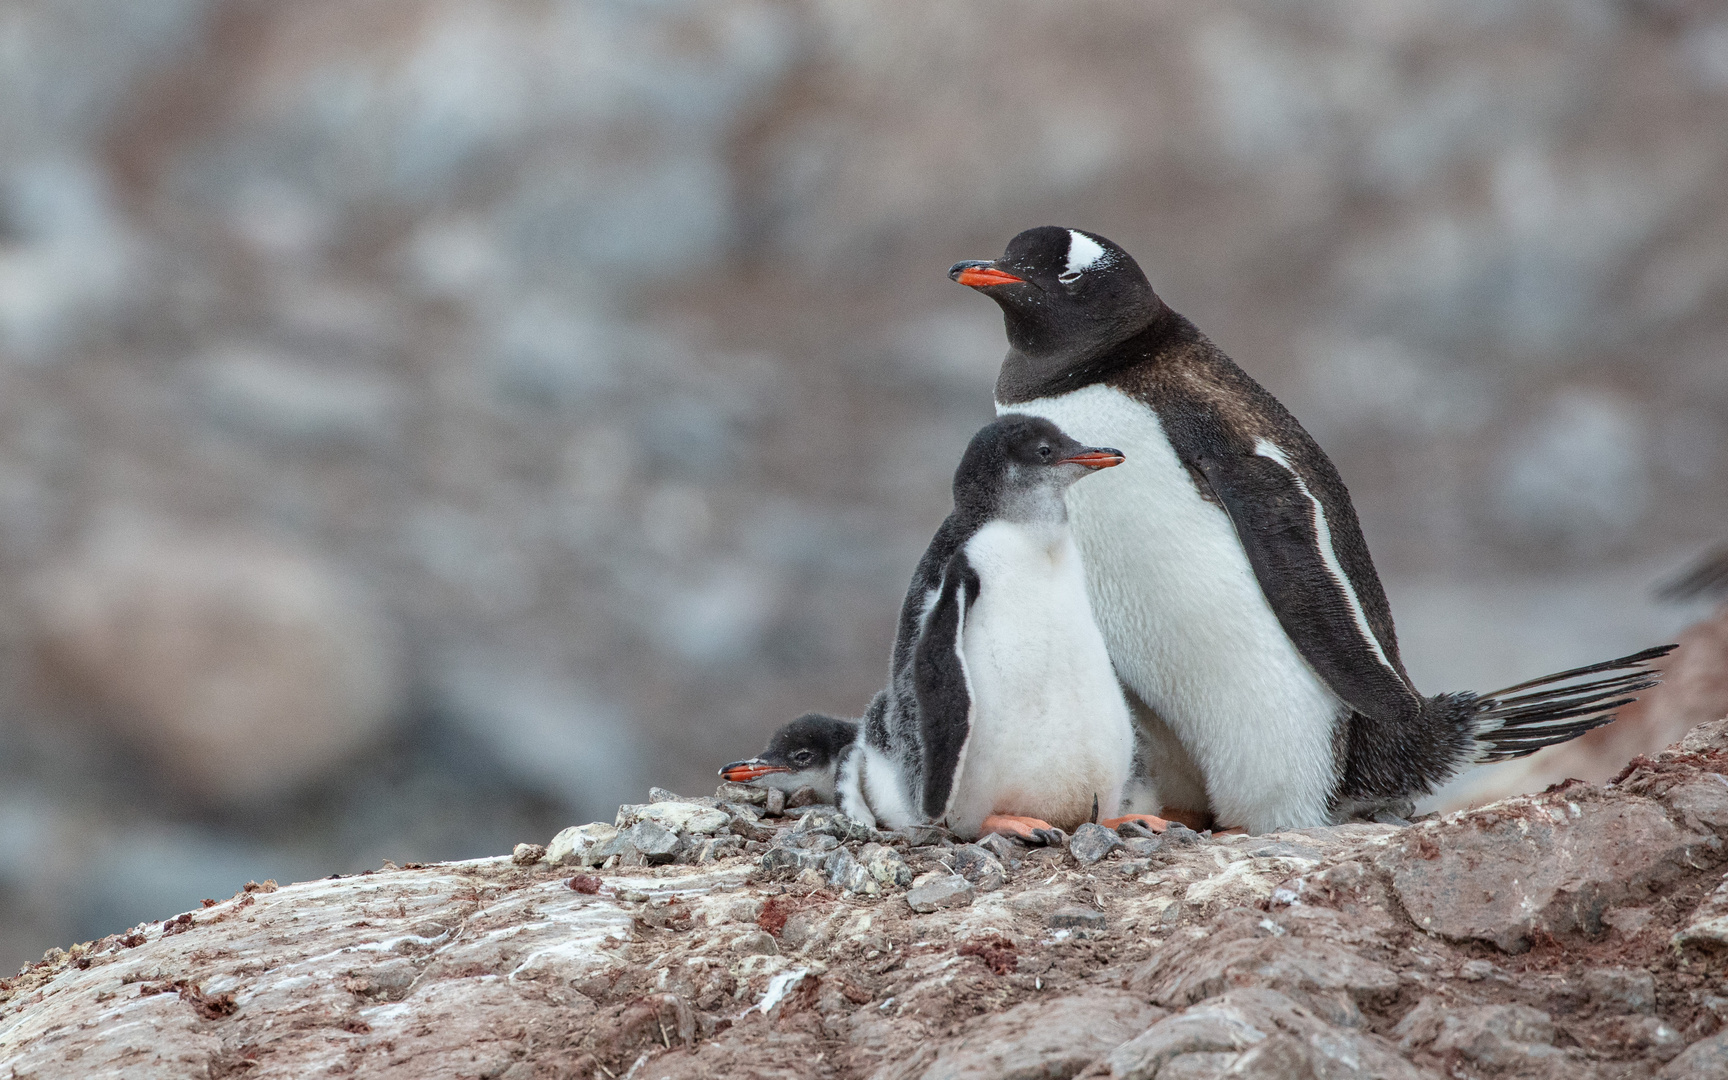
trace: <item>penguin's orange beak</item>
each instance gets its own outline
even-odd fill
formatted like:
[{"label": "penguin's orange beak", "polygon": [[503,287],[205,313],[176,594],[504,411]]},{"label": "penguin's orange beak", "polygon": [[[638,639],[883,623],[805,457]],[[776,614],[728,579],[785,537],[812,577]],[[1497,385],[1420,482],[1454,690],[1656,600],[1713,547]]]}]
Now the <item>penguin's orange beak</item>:
[{"label": "penguin's orange beak", "polygon": [[789,767],[770,764],[757,759],[729,763],[719,771],[720,777],[728,782],[739,783],[748,783],[770,774],[788,772],[792,771]]},{"label": "penguin's orange beak", "polygon": [[989,261],[970,261],[955,264],[948,273],[951,279],[963,285],[978,288],[984,288],[999,285],[1024,282],[1024,279],[996,268]]},{"label": "penguin's orange beak", "polygon": [[1124,462],[1126,457],[1113,448],[1088,448],[1082,452],[1063,459],[1060,463],[1076,463],[1091,469],[1102,469],[1116,466]]}]

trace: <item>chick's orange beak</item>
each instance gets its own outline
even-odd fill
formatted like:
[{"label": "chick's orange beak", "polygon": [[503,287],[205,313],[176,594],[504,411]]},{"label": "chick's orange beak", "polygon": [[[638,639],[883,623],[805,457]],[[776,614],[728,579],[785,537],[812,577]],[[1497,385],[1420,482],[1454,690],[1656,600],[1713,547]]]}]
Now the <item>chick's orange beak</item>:
[{"label": "chick's orange beak", "polygon": [[729,763],[718,772],[721,778],[729,782],[738,783],[748,783],[773,773],[790,772],[789,767],[769,764],[756,759]]},{"label": "chick's orange beak", "polygon": [[1063,459],[1061,463],[1077,463],[1092,469],[1099,469],[1113,467],[1124,462],[1126,458],[1119,451],[1109,448],[1090,448],[1082,452]]}]

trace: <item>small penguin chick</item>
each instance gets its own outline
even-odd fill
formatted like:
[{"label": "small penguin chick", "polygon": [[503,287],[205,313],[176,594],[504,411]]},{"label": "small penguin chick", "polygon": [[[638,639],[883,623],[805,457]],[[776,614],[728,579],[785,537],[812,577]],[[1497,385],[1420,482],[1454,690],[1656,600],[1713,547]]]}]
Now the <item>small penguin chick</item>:
[{"label": "small penguin chick", "polygon": [[855,742],[859,727],[858,721],[811,713],[799,717],[780,728],[771,736],[767,748],[755,758],[730,763],[718,771],[725,781],[779,789],[789,794],[803,787],[813,788],[824,803],[835,802],[837,774],[843,754]]},{"label": "small penguin chick", "polygon": [[[1046,419],[1010,414],[978,431],[953,476],[954,510],[938,529],[913,575],[902,609],[891,661],[890,683],[867,711],[857,751],[841,764],[839,788],[849,817],[866,813],[883,829],[940,822],[965,840],[998,830],[1036,841],[1118,811],[1133,755],[1132,719],[1089,603],[1081,558],[1068,527],[1065,492],[1084,477],[1122,464],[1125,455],[1110,447],[1083,445]],[[1164,822],[1148,814],[1142,822],[1155,830]]]}]

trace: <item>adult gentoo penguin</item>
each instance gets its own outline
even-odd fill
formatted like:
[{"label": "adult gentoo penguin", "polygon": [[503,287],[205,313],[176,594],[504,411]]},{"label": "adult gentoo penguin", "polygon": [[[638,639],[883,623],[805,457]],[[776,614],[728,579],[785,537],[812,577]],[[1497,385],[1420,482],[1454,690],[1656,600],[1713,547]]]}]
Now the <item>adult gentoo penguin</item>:
[{"label": "adult gentoo penguin", "polygon": [[765,750],[755,758],[729,763],[718,770],[721,778],[730,782],[777,788],[790,794],[806,786],[814,789],[821,800],[828,803],[835,802],[837,777],[847,756],[854,751],[859,725],[858,721],[809,712],[782,726],[772,735]]},{"label": "adult gentoo penguin", "polygon": [[1259,831],[1319,825],[1358,816],[1409,815],[1411,803],[1469,764],[1521,756],[1598,726],[1658,677],[1643,664],[1671,646],[1539,679],[1487,695],[1457,692],[1426,698],[1415,690],[1399,658],[1392,618],[1346,490],[1332,462],[1285,408],[1155,293],[1132,257],[1096,233],[1044,226],[1016,235],[1000,260],[957,263],[949,275],[1001,305],[1010,347],[995,388],[998,413],[1047,417],[1077,439],[1122,447],[1128,464],[1068,493],[1068,503],[1098,622],[1121,680],[1167,725],[1196,768],[1216,824]]},{"label": "adult gentoo penguin", "polygon": [[[1132,721],[1090,607],[1081,559],[1067,524],[1064,491],[1086,474],[1116,466],[1124,459],[1115,449],[1081,445],[1043,418],[1007,416],[983,428],[971,441],[953,478],[954,505],[918,565],[901,611],[891,662],[890,684],[865,713],[856,769],[842,769],[838,804],[851,817],[889,827],[937,822],[968,839],[996,830],[1035,840],[1117,811],[1133,753]],[[1161,818],[1133,815],[1151,828],[1163,828]]]}]

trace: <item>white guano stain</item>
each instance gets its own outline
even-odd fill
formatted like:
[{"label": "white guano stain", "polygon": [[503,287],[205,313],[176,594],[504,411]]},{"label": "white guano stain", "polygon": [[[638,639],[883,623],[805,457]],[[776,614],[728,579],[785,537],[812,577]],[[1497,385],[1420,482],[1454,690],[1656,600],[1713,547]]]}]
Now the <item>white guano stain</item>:
[{"label": "white guano stain", "polygon": [[780,972],[772,977],[757,1008],[765,1016],[810,972],[806,967]]}]

